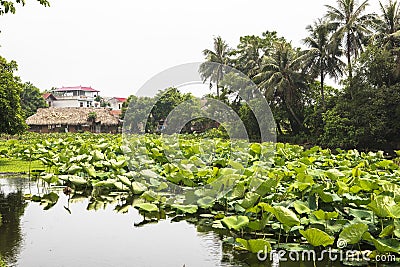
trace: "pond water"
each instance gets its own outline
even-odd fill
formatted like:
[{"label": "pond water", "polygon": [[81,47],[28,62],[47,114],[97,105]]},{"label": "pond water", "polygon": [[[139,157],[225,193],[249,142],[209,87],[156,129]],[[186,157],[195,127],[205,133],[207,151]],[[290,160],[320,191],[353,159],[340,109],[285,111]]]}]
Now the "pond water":
[{"label": "pond water", "polygon": [[[146,218],[130,205],[124,207],[124,196],[118,195],[110,196],[107,202],[94,202],[94,198],[75,196],[71,198],[63,194],[62,188],[55,189],[59,198],[55,205],[46,210],[40,203],[24,199],[27,193],[32,195],[49,193],[48,189],[37,185],[41,183],[22,178],[1,178],[0,183],[0,213],[3,217],[3,224],[0,228],[0,253],[9,266],[53,267],[58,266],[119,266],[158,267],[162,266],[191,267],[200,266],[204,267],[227,266],[271,266],[270,261],[261,262],[250,255],[234,252],[230,246],[224,246],[222,241],[226,236],[209,228],[182,220],[172,219],[167,215],[156,222]],[[314,266],[311,262],[281,262],[280,266]],[[316,266],[342,266],[326,262],[320,262]],[[121,214],[118,210],[127,211]]]}]

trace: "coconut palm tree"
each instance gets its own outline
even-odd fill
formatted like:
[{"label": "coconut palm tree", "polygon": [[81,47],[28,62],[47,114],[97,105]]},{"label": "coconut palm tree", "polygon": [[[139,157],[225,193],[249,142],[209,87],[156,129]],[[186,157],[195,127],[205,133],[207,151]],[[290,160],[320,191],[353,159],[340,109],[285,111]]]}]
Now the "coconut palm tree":
[{"label": "coconut palm tree", "polygon": [[400,12],[398,2],[396,1],[389,0],[386,6],[379,2],[381,10],[381,15],[377,19],[376,27],[378,39],[382,44],[384,46],[389,45],[391,49],[394,45],[397,35],[400,35],[398,32],[400,31]]},{"label": "coconut palm tree", "polygon": [[[220,93],[219,89],[219,84],[223,77],[223,65],[229,65],[229,57],[230,49],[227,43],[219,36],[214,38],[214,50],[204,49],[203,54],[206,58],[206,62],[200,65],[199,71],[205,83],[206,79],[210,79],[210,88],[212,87],[212,83],[215,83],[217,91],[217,96],[219,99]],[[207,64],[209,63],[219,63],[217,64]]]},{"label": "coconut palm tree", "polygon": [[352,57],[357,58],[360,52],[367,41],[367,39],[372,32],[371,29],[375,15],[373,14],[364,14],[365,10],[368,5],[368,0],[363,1],[359,6],[357,0],[337,0],[337,7],[326,5],[328,10],[326,16],[326,17],[333,25],[336,37],[343,42],[345,52],[347,59],[348,76],[350,83],[352,79]]},{"label": "coconut palm tree", "polygon": [[307,61],[306,65],[312,78],[320,77],[320,82],[321,102],[324,109],[325,107],[324,83],[326,75],[337,80],[343,73],[344,64],[341,60],[342,51],[335,36],[331,34],[333,28],[333,24],[328,23],[328,21],[320,19],[313,24],[306,27],[310,35],[302,41],[311,48],[307,51]]},{"label": "coconut palm tree", "polygon": [[306,82],[306,77],[302,71],[306,57],[306,54],[302,51],[293,49],[290,43],[283,41],[276,42],[274,51],[271,55],[264,57],[262,67],[260,73],[255,76],[255,80],[264,92],[266,98],[272,103],[280,105],[287,110],[291,127],[293,132],[297,132],[304,129],[303,120],[296,110],[301,104],[301,95],[307,87]]}]

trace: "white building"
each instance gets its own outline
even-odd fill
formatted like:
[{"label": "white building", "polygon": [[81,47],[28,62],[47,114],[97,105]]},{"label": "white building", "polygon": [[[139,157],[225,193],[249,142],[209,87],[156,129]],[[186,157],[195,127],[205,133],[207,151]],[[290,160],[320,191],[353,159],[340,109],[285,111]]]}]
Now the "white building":
[{"label": "white building", "polygon": [[122,108],[123,103],[127,101],[127,98],[113,97],[114,98],[110,98],[107,102],[111,105],[109,106],[113,109],[111,110],[121,110]]},{"label": "white building", "polygon": [[94,100],[99,96],[99,91],[89,87],[75,86],[77,87],[64,87],[56,89],[51,92],[44,95],[43,96],[50,107],[99,107],[100,103]]}]

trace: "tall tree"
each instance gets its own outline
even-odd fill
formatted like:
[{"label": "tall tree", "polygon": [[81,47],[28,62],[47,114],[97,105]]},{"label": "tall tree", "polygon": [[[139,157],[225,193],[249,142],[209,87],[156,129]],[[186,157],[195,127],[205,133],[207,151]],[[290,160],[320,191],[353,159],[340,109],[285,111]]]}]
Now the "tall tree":
[{"label": "tall tree", "polygon": [[340,58],[342,54],[338,41],[331,33],[333,29],[333,25],[329,23],[325,20],[319,19],[312,25],[307,26],[307,29],[310,35],[302,41],[311,49],[308,51],[307,66],[313,78],[320,76],[320,86],[321,102],[324,109],[325,109],[325,103],[324,84],[326,75],[337,80],[343,73],[344,64]]},{"label": "tall tree", "polygon": [[255,80],[264,91],[266,98],[273,102],[282,104],[282,107],[288,111],[290,124],[293,132],[296,133],[304,129],[303,120],[298,109],[301,105],[301,94],[307,89],[306,78],[302,70],[305,61],[306,55],[304,52],[297,49],[293,49],[291,44],[284,41],[279,41],[275,43],[275,50],[270,56],[264,57],[263,66],[260,73],[255,76]]},{"label": "tall tree", "polygon": [[[25,0],[21,0],[9,1],[2,0],[1,2],[0,0],[0,15],[2,15],[8,13],[13,13],[13,15],[16,11],[15,3],[16,4],[22,4],[24,7],[25,3]],[[50,6],[50,5],[49,1],[45,0],[37,0],[41,5],[46,6]]]},{"label": "tall tree", "polygon": [[397,80],[400,75],[400,17],[399,2],[390,0],[385,6],[380,2],[381,11],[382,13],[380,16],[377,24],[378,40],[381,46],[388,50],[391,54],[393,59],[394,59],[395,65],[393,73]]},{"label": "tall tree", "polygon": [[396,1],[389,0],[387,4],[385,5],[384,5],[380,2],[379,1],[381,11],[381,15],[379,17],[377,21],[377,30],[379,36],[380,34],[383,38],[387,39],[387,37],[391,36],[395,33],[400,30],[400,12],[398,2]]},{"label": "tall tree", "polygon": [[26,118],[36,113],[37,109],[39,108],[43,108],[47,106],[46,101],[43,99],[42,94],[39,89],[29,82],[28,82],[24,84],[23,85],[23,89],[20,96],[21,100],[21,106],[24,113],[24,117]]},{"label": "tall tree", "polygon": [[7,62],[4,58],[0,57],[0,112],[1,116],[0,123],[0,133],[16,134],[23,131],[26,127],[23,116],[23,112],[21,108],[20,98],[20,94],[22,91],[22,86],[18,77],[14,76],[14,72],[17,71],[17,65],[15,61]]},{"label": "tall tree", "polygon": [[347,59],[348,77],[351,84],[353,74],[352,67],[352,57],[357,58],[360,52],[367,41],[367,37],[372,33],[371,29],[375,15],[373,14],[364,14],[365,10],[368,5],[368,0],[364,0],[359,6],[357,0],[337,0],[337,7],[326,5],[328,10],[326,16],[334,26],[337,38],[343,42]]},{"label": "tall tree", "polygon": [[[230,49],[227,43],[219,36],[214,38],[214,50],[206,49],[203,52],[203,54],[206,58],[206,62],[200,66],[200,71],[199,69],[201,75],[204,80],[210,79],[210,88],[212,87],[212,83],[215,83],[217,91],[217,96],[219,99],[220,93],[220,84],[219,84],[223,77],[223,65],[229,65],[229,57]],[[220,63],[218,64],[206,64],[211,62],[212,63]]]}]

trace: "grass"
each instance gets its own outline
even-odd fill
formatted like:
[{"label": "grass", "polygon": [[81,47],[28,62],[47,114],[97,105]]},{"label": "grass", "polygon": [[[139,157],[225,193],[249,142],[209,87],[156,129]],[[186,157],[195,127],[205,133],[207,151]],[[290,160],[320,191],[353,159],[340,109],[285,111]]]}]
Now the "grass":
[{"label": "grass", "polygon": [[[30,163],[27,161],[15,159],[4,158],[0,158],[0,173],[29,173],[29,170],[41,169],[45,169],[45,167],[42,163],[41,161],[33,161]],[[0,266],[1,267],[1,263]]]}]

